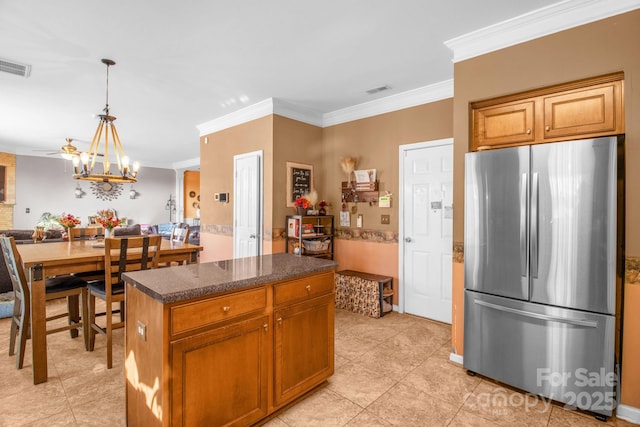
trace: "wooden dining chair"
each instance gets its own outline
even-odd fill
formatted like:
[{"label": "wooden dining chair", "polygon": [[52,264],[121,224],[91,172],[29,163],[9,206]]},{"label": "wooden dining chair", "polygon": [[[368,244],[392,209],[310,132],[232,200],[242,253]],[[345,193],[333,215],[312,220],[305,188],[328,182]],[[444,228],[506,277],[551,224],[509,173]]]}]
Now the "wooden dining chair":
[{"label": "wooden dining chair", "polygon": [[[104,234],[103,228],[98,226],[91,227],[74,227],[69,229],[69,234],[68,238],[72,241],[92,240]],[[101,280],[104,275],[104,270],[96,270],[94,271],[90,271],[78,273],[74,273],[74,276],[86,281]]]},{"label": "wooden dining chair", "polygon": [[[127,272],[157,268],[161,243],[161,235],[148,236],[113,238],[105,238],[105,271],[103,280],[88,282],[89,350],[94,351],[96,333],[100,333],[106,336],[107,342],[107,369],[112,368],[113,362],[112,349],[113,345],[112,330],[124,327],[124,304],[125,298],[122,274]],[[104,322],[100,324],[96,323],[96,298],[99,298],[105,302]],[[120,314],[120,321],[114,322],[114,314]],[[112,306],[119,302],[119,310],[114,311]]]},{"label": "wooden dining chair", "polygon": [[[13,237],[4,237],[0,238],[0,245],[14,291],[14,307],[10,330],[9,356],[15,354],[16,337],[18,342],[18,352],[16,358],[16,368],[22,370],[26,343],[31,334],[30,321],[30,306],[31,302],[30,291],[22,264],[22,260]],[[45,279],[45,288],[46,301],[62,298],[67,298],[68,312],[46,317],[46,321],[68,317],[68,325],[47,329],[46,333],[50,334],[69,330],[73,339],[78,336],[78,330],[82,329],[85,349],[88,349],[88,328],[84,325],[88,318],[87,309],[87,282],[72,275],[63,275]],[[79,312],[80,298],[82,302],[82,317]]]},{"label": "wooden dining chair", "polygon": [[96,226],[94,227],[74,227],[69,230],[69,239],[74,240],[89,240],[94,239],[103,234],[102,228]]},{"label": "wooden dining chair", "polygon": [[[170,237],[170,242],[184,243],[188,243],[189,236],[190,232],[189,225],[185,223],[180,223],[175,226],[172,230]],[[167,267],[171,266],[172,262],[166,262],[159,266],[163,267]],[[183,265],[185,261],[174,261],[178,265]]]},{"label": "wooden dining chair", "polygon": [[173,229],[170,237],[170,241],[175,242],[181,242],[183,243],[188,242],[190,232],[189,225],[185,223],[181,223],[176,225]]}]

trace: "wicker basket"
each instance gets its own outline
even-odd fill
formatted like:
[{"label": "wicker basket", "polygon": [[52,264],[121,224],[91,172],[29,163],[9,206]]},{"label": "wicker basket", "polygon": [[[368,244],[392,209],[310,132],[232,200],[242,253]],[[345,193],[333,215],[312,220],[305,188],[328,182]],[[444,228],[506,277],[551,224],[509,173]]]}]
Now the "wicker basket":
[{"label": "wicker basket", "polygon": [[327,251],[331,242],[328,240],[323,241],[319,240],[303,240],[303,244],[304,248],[307,253],[323,253]]}]

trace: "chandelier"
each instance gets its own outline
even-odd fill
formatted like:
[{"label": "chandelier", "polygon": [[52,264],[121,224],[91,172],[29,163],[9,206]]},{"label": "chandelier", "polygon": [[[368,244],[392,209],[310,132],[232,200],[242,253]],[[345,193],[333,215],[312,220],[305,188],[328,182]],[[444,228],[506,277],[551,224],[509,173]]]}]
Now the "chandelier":
[{"label": "chandelier", "polygon": [[[116,64],[112,59],[104,59],[100,61],[107,66],[106,81],[106,102],[103,110],[104,114],[98,115],[100,121],[95,133],[88,151],[73,157],[74,172],[73,179],[101,182],[128,183],[138,182],[136,178],[139,168],[139,163],[135,162],[130,166],[129,159],[125,154],[114,123],[117,118],[109,114],[108,93],[109,67]],[[116,158],[117,173],[111,173],[110,152],[110,142],[112,146],[111,156]],[[102,174],[97,171],[96,163],[102,163]],[[102,162],[97,162],[98,157],[102,157]],[[101,146],[104,146],[104,152],[100,151]]]}]

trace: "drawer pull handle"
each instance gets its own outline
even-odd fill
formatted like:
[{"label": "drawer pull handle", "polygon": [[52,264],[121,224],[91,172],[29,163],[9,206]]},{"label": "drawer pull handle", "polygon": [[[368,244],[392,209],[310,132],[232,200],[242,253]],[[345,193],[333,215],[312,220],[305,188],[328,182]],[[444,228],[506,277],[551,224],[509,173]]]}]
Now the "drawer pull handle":
[{"label": "drawer pull handle", "polygon": [[550,126],[547,125],[545,128],[545,129],[547,132],[550,131]]},{"label": "drawer pull handle", "polygon": [[282,319],[283,321],[282,317],[281,317],[277,319],[278,324],[281,325],[282,325]]},{"label": "drawer pull handle", "polygon": [[310,293],[311,291],[311,285],[307,285],[306,288],[307,292]]},{"label": "drawer pull handle", "polygon": [[265,331],[269,330],[268,329],[268,325],[266,322],[263,326]]},{"label": "drawer pull handle", "polygon": [[531,134],[531,129],[527,129],[526,132],[527,134]]},{"label": "drawer pull handle", "polygon": [[224,312],[227,313],[229,312],[230,308],[230,306],[224,306],[223,309]]}]

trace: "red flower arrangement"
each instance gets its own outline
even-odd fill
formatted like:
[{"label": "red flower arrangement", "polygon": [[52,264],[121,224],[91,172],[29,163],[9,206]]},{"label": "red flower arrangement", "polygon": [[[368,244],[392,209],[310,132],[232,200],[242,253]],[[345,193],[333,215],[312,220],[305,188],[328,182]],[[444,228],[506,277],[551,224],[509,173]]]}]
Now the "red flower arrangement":
[{"label": "red flower arrangement", "polygon": [[57,221],[62,227],[67,228],[72,228],[80,224],[82,222],[73,215],[71,214],[63,215],[57,219]]},{"label": "red flower arrangement", "polygon": [[96,219],[96,221],[103,227],[110,230],[120,225],[124,224],[125,219],[123,218],[119,218],[113,215],[103,217],[99,215]]},{"label": "red flower arrangement", "polygon": [[318,205],[319,205],[320,208],[323,208],[327,206],[328,204],[325,200],[321,200],[323,201],[320,201]]},{"label": "red flower arrangement", "polygon": [[312,206],[309,200],[303,197],[298,197],[295,202],[295,207],[300,207],[304,209],[308,209],[309,208]]}]

